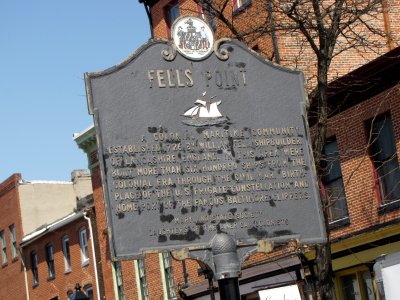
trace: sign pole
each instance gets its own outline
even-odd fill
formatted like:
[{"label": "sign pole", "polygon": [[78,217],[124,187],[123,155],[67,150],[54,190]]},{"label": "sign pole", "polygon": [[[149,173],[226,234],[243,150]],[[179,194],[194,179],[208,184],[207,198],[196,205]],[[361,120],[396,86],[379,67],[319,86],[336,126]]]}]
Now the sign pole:
[{"label": "sign pole", "polygon": [[223,300],[240,300],[240,294],[239,289],[238,278],[237,277],[235,278],[231,278],[219,280],[218,283],[220,295],[220,299]]},{"label": "sign pole", "polygon": [[240,272],[240,263],[236,249],[236,242],[227,234],[223,233],[219,233],[214,236],[211,244],[212,248],[213,259],[215,270],[215,278],[218,282],[220,297],[221,300],[240,300],[240,295],[238,279]]}]

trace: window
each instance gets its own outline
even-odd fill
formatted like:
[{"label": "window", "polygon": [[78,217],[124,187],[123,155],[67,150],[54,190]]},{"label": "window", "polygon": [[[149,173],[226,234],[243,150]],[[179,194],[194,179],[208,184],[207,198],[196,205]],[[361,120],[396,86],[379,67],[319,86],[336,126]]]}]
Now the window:
[{"label": "window", "polygon": [[68,300],[73,299],[74,295],[74,292],[72,290],[68,290],[67,293],[67,298],[70,299]]},{"label": "window", "polygon": [[85,285],[83,289],[83,290],[87,297],[91,300],[93,299],[93,289],[91,284],[87,284],[89,285]]},{"label": "window", "polygon": [[141,295],[142,300],[147,300],[149,299],[148,292],[146,276],[145,261],[145,259],[140,259],[136,261],[138,263],[137,264],[139,283],[140,288],[139,291]]},{"label": "window", "polygon": [[33,286],[37,286],[39,282],[38,273],[37,255],[38,254],[34,251],[32,251],[30,255],[31,263],[31,267],[33,279]]},{"label": "window", "polygon": [[8,259],[7,257],[6,240],[5,232],[3,231],[1,231],[0,234],[1,245],[2,251],[2,263],[3,265],[7,263]]},{"label": "window", "polygon": [[400,175],[398,159],[396,151],[396,145],[393,136],[393,131],[390,114],[386,112],[386,114],[379,116],[371,121],[370,130],[370,156],[373,163],[376,186],[379,191],[380,199],[380,205],[385,205],[400,199]]},{"label": "window", "polygon": [[48,269],[48,279],[51,279],[55,277],[54,258],[53,250],[53,246],[50,244],[49,244],[45,246],[46,260],[47,265]]},{"label": "window", "polygon": [[250,4],[251,4],[251,0],[232,0],[233,7],[233,11],[235,12],[239,12],[240,11],[246,7]]},{"label": "window", "polygon": [[62,240],[62,248],[63,252],[65,269],[65,273],[67,273],[71,271],[71,264],[70,251],[69,238],[68,236],[64,236]]},{"label": "window", "polygon": [[165,16],[168,34],[168,37],[171,37],[171,28],[174,21],[179,17],[180,13],[179,3],[177,2],[171,2],[171,3],[165,6],[164,9]]},{"label": "window", "polygon": [[119,261],[115,261],[117,262],[114,262],[115,273],[116,279],[117,289],[119,300],[124,300],[125,298],[123,282],[122,275],[121,262]]},{"label": "window", "polygon": [[375,298],[373,284],[370,272],[367,267],[361,266],[351,270],[346,270],[336,273],[336,282],[338,286],[338,294],[340,295],[339,299],[348,300],[374,300]]},{"label": "window", "polygon": [[177,299],[174,286],[173,270],[172,265],[172,260],[171,256],[169,252],[164,252],[166,253],[162,253],[163,264],[164,268],[164,273],[166,285],[167,295],[168,293],[168,299]]},{"label": "window", "polygon": [[323,185],[322,190],[327,198],[329,203],[328,212],[328,218],[330,223],[337,222],[345,219],[347,220],[346,225],[348,222],[348,213],[343,181],[341,169],[340,164],[338,148],[337,143],[335,139],[328,140],[324,148],[324,152],[325,158],[322,163],[323,170],[322,183]]},{"label": "window", "polygon": [[86,229],[82,229],[79,233],[80,241],[81,257],[82,259],[82,264],[84,265],[88,264],[89,258],[88,253],[88,249],[87,236]]},{"label": "window", "polygon": [[216,25],[216,20],[211,12],[210,3],[207,1],[200,1],[197,7],[198,12],[201,18],[211,25],[211,27],[215,30],[217,23]]},{"label": "window", "polygon": [[17,257],[18,254],[17,249],[16,232],[15,227],[13,224],[9,226],[11,242],[12,257],[13,259]]}]

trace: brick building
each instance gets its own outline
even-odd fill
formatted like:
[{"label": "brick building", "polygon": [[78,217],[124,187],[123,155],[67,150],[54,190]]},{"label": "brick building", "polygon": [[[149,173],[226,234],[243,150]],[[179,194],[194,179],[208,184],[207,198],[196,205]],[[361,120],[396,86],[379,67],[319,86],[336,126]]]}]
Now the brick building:
[{"label": "brick building", "polygon": [[[333,61],[331,79],[338,78],[331,82],[330,103],[333,112],[329,121],[328,143],[325,154],[336,163],[327,163],[327,167],[335,170],[330,176],[326,176],[321,184],[323,191],[334,200],[330,212],[330,225],[336,290],[338,299],[374,299],[378,292],[374,285],[373,266],[379,256],[400,251],[399,209],[397,179],[387,174],[397,174],[400,137],[399,92],[398,79],[399,51],[395,28],[398,23],[397,9],[400,5],[395,1],[388,3],[392,9],[385,10],[378,23],[394,34],[392,42],[384,41],[385,47],[379,49],[378,53],[363,53],[351,52]],[[99,241],[100,257],[104,278],[106,299],[173,299],[181,297],[187,299],[209,299],[210,290],[215,290],[218,299],[216,283],[212,286],[197,270],[201,267],[193,260],[174,261],[167,253],[147,254],[143,259],[112,262],[107,237],[110,233],[106,221],[101,176],[98,162],[95,132],[93,126],[74,138],[87,155],[92,175]],[[314,286],[313,282],[315,255],[312,249],[298,248],[296,244],[289,244],[269,254],[257,253],[242,263],[242,275],[239,283],[243,299],[259,299],[259,291],[267,288],[297,284],[302,293],[312,298]],[[182,14],[204,15],[203,11],[192,1],[163,1],[144,1],[152,20],[154,38],[168,38],[173,19]],[[284,66],[293,66],[293,62],[311,78],[314,71],[312,56],[304,55],[298,60],[298,44],[297,37],[277,36],[280,61]],[[277,55],[272,36],[252,43],[252,48],[275,60]],[[237,1],[231,9],[233,18],[245,18],[248,10],[257,9],[256,1]],[[215,27],[216,35],[222,37],[226,32],[217,21]],[[389,172],[379,162],[390,157],[393,164],[389,163]],[[376,159],[380,149],[385,149],[386,157]],[[392,145],[387,150],[386,145]]]},{"label": "brick building", "polygon": [[93,236],[91,232],[92,227],[91,210],[89,210],[72,213],[57,221],[47,225],[23,237],[21,244],[20,243],[21,254],[25,259],[26,273],[30,299],[66,299],[73,296],[77,283],[81,286],[86,295],[91,299],[98,299],[97,285],[94,267],[95,256],[93,256]]},{"label": "brick building", "polygon": [[[2,266],[0,270],[0,277],[3,284],[0,290],[0,299],[6,299],[12,297],[16,299],[66,299],[67,291],[66,287],[73,291],[77,282],[83,287],[95,289],[93,264],[86,261],[87,267],[83,269],[75,262],[81,258],[83,235],[86,234],[86,242],[91,241],[88,223],[82,212],[76,213],[77,204],[90,198],[92,193],[90,177],[86,171],[77,170],[73,172],[71,182],[33,181],[23,180],[20,174],[14,174],[0,184],[0,202],[2,207],[0,219],[0,236]],[[72,268],[70,273],[64,268],[64,254],[67,250],[66,245],[69,245],[69,255]],[[86,246],[88,251],[93,247],[88,242]],[[78,238],[82,232],[80,244]],[[88,252],[88,257],[93,255]]]},{"label": "brick building", "polygon": [[[396,145],[396,152],[389,155],[397,161],[399,153],[400,132],[397,125],[400,121],[398,113],[399,103],[398,71],[400,64],[398,57],[400,47],[331,83],[330,103],[332,107],[342,107],[329,120],[328,149],[332,150],[326,154],[334,155],[335,161],[340,161],[340,165],[330,166],[338,169],[335,178],[324,178],[324,190],[337,200],[330,210],[330,225],[332,242],[333,263],[338,299],[344,299],[344,293],[359,293],[363,299],[375,299],[367,292],[377,293],[372,284],[374,276],[372,269],[376,259],[382,255],[400,251],[399,202],[396,196],[385,198],[384,185],[385,176],[376,176],[379,169],[371,154],[372,148],[369,135],[372,120],[390,120],[389,133],[385,138],[392,136],[394,144],[390,141],[383,144]],[[118,263],[122,277],[119,289],[126,299],[170,299],[174,297],[168,294],[168,286],[174,286],[174,295],[189,299],[209,299],[209,282],[197,273],[199,266],[195,261],[188,260],[184,261],[169,260],[168,254],[147,254],[145,261],[124,261],[120,263],[111,262],[105,233],[101,243],[102,263],[111,270],[103,273],[104,277],[111,276],[113,265]],[[300,283],[305,293],[312,293],[312,276],[315,253],[302,249],[303,255],[298,256],[296,245],[289,245],[283,250],[268,254],[255,254],[243,263],[240,284],[241,293],[247,294],[247,299],[257,299],[257,285],[260,289],[277,285]],[[101,177],[97,160],[96,142],[94,128],[91,127],[76,138],[76,142],[88,155],[94,183],[94,192],[97,210],[103,220],[98,222],[98,229],[101,233],[107,230],[103,205]],[[397,190],[397,181],[389,179],[392,189]],[[109,298],[114,296],[111,283],[108,287]],[[334,190],[331,186],[339,186],[339,190]],[[346,104],[340,105],[347,98]],[[169,276],[172,269],[173,277]]]}]

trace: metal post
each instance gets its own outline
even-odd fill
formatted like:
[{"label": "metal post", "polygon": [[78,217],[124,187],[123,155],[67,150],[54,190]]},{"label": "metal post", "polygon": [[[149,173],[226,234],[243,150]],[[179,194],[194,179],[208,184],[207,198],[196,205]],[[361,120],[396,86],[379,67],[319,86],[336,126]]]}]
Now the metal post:
[{"label": "metal post", "polygon": [[212,247],[213,261],[215,269],[215,278],[218,282],[220,297],[221,300],[240,300],[240,295],[238,279],[240,272],[240,262],[237,254],[235,241],[228,235],[224,233],[219,233],[214,236],[211,245]]},{"label": "metal post", "polygon": [[229,279],[224,279],[218,280],[219,289],[220,295],[220,299],[223,300],[240,300],[240,293],[239,289],[238,278],[227,278]]}]

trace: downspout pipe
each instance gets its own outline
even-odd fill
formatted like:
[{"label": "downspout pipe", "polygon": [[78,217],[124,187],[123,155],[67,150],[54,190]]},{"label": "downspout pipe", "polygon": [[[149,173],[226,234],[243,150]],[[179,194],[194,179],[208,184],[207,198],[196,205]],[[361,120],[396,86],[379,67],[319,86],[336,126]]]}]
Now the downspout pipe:
[{"label": "downspout pipe", "polygon": [[91,222],[90,216],[89,218],[88,215],[87,211],[84,211],[83,215],[85,219],[86,219],[88,223],[91,240],[91,244],[94,269],[96,286],[97,298],[99,300],[101,300],[100,295],[99,283],[98,276],[97,265],[97,261],[95,253],[95,248],[93,240],[94,240],[93,236],[93,232]]},{"label": "downspout pipe", "polygon": [[29,289],[28,283],[27,272],[25,261],[23,253],[23,248],[21,247],[19,247],[19,251],[21,258],[21,260],[23,268],[24,276],[25,285],[26,299],[29,300],[30,300]]}]

